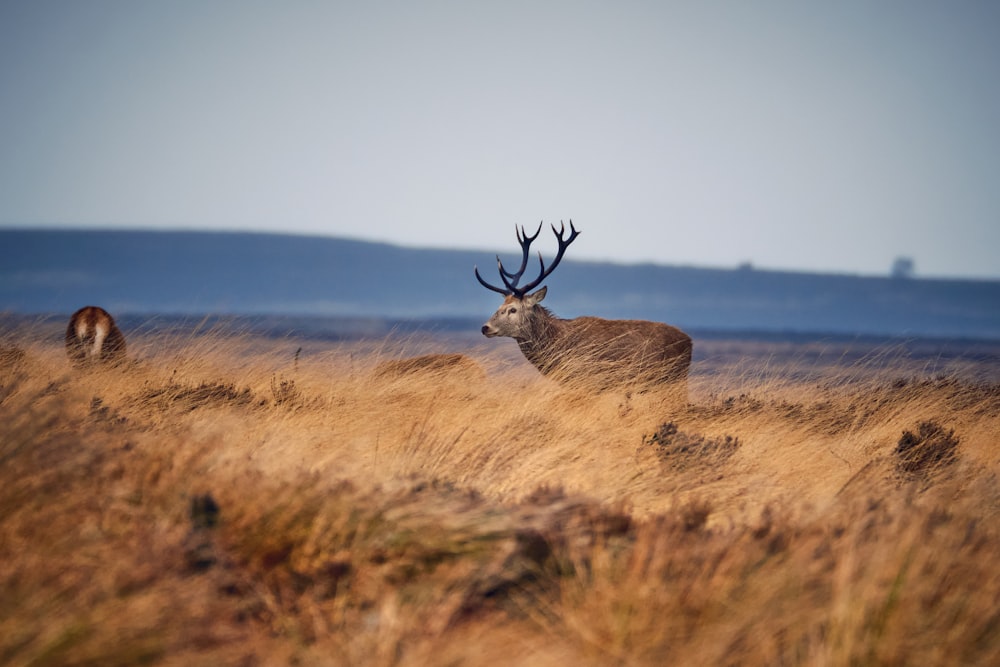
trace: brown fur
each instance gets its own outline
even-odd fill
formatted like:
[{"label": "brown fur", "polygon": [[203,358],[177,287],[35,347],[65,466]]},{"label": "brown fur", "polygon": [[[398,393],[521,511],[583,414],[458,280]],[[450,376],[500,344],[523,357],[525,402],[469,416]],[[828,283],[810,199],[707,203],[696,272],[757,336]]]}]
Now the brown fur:
[{"label": "brown fur", "polygon": [[602,389],[625,386],[650,386],[676,383],[683,385],[686,381],[692,353],[692,342],[689,336],[675,327],[661,323],[639,320],[609,320],[593,317],[566,319],[557,318],[547,309],[537,304],[545,297],[546,287],[533,294],[507,296],[502,305],[481,329],[486,337],[507,336],[515,339],[525,357],[542,373],[564,382],[586,384]]},{"label": "brown fur", "polygon": [[102,308],[95,306],[86,306],[75,312],[71,317],[66,330],[65,339],[66,350],[71,363],[78,367],[94,364],[115,364],[124,360],[126,352],[125,338],[110,314]]}]

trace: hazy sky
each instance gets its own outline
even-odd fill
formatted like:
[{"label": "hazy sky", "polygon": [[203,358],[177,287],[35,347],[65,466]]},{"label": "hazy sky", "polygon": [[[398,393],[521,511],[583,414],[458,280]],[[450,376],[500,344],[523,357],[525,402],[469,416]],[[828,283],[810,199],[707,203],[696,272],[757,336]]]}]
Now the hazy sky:
[{"label": "hazy sky", "polygon": [[[583,232],[568,255],[573,258],[729,267],[747,261],[764,268],[886,274],[895,256],[912,256],[918,275],[1000,277],[1000,2],[885,0],[821,2],[333,2],[0,0],[0,226],[77,226],[276,230],[356,237],[413,245],[516,251],[513,226],[572,219]],[[548,235],[538,249],[552,253]]]}]

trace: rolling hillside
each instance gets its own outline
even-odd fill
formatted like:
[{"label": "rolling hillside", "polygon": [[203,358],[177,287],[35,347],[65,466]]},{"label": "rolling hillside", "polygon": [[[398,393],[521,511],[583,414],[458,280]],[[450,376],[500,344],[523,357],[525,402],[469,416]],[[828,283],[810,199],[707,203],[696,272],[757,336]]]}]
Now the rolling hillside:
[{"label": "rolling hillside", "polygon": [[[477,264],[492,271],[493,252],[416,249],[336,238],[242,233],[35,230],[0,230],[0,310],[21,313],[68,313],[87,302],[100,304],[116,313],[186,313],[380,317],[484,319],[496,308],[497,296],[478,285],[471,270]],[[549,281],[549,306],[562,317],[581,315],[662,320],[692,329],[774,332],[818,332],[854,335],[925,336],[1000,339],[1000,281],[906,279],[761,271],[566,261]]]}]

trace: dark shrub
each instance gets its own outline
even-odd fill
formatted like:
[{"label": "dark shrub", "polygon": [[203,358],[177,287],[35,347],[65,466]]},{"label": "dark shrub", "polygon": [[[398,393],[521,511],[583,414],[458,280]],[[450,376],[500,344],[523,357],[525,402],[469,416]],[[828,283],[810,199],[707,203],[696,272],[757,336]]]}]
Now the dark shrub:
[{"label": "dark shrub", "polygon": [[916,434],[906,429],[899,440],[894,452],[897,458],[896,467],[902,472],[912,475],[924,475],[939,467],[951,464],[956,460],[959,441],[953,430],[947,430],[932,420],[919,423]]},{"label": "dark shrub", "polygon": [[740,447],[739,439],[734,436],[707,437],[700,434],[689,434],[679,430],[673,422],[663,423],[652,435],[643,435],[643,444],[655,447],[658,454],[663,461],[677,467],[689,467],[693,465],[714,463],[726,460]]}]

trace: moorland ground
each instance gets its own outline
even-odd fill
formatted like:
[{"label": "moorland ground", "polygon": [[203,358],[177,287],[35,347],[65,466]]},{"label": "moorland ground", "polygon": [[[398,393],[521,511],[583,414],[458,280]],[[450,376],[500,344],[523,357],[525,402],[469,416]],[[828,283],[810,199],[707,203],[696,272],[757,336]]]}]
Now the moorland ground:
[{"label": "moorland ground", "polygon": [[[413,335],[338,343],[216,330],[158,333],[150,326],[128,340],[130,361],[122,367],[76,372],[61,349],[59,324],[41,321],[4,328],[0,349],[0,663],[14,665],[80,664],[537,665],[695,665],[1000,664],[1000,442],[1000,357],[995,346],[979,343],[974,354],[943,354],[925,346],[809,341],[698,340],[687,400],[654,393],[599,393],[554,384],[538,375],[509,343],[457,336],[444,340]],[[464,351],[476,364],[376,371],[379,363],[427,353]]]}]

